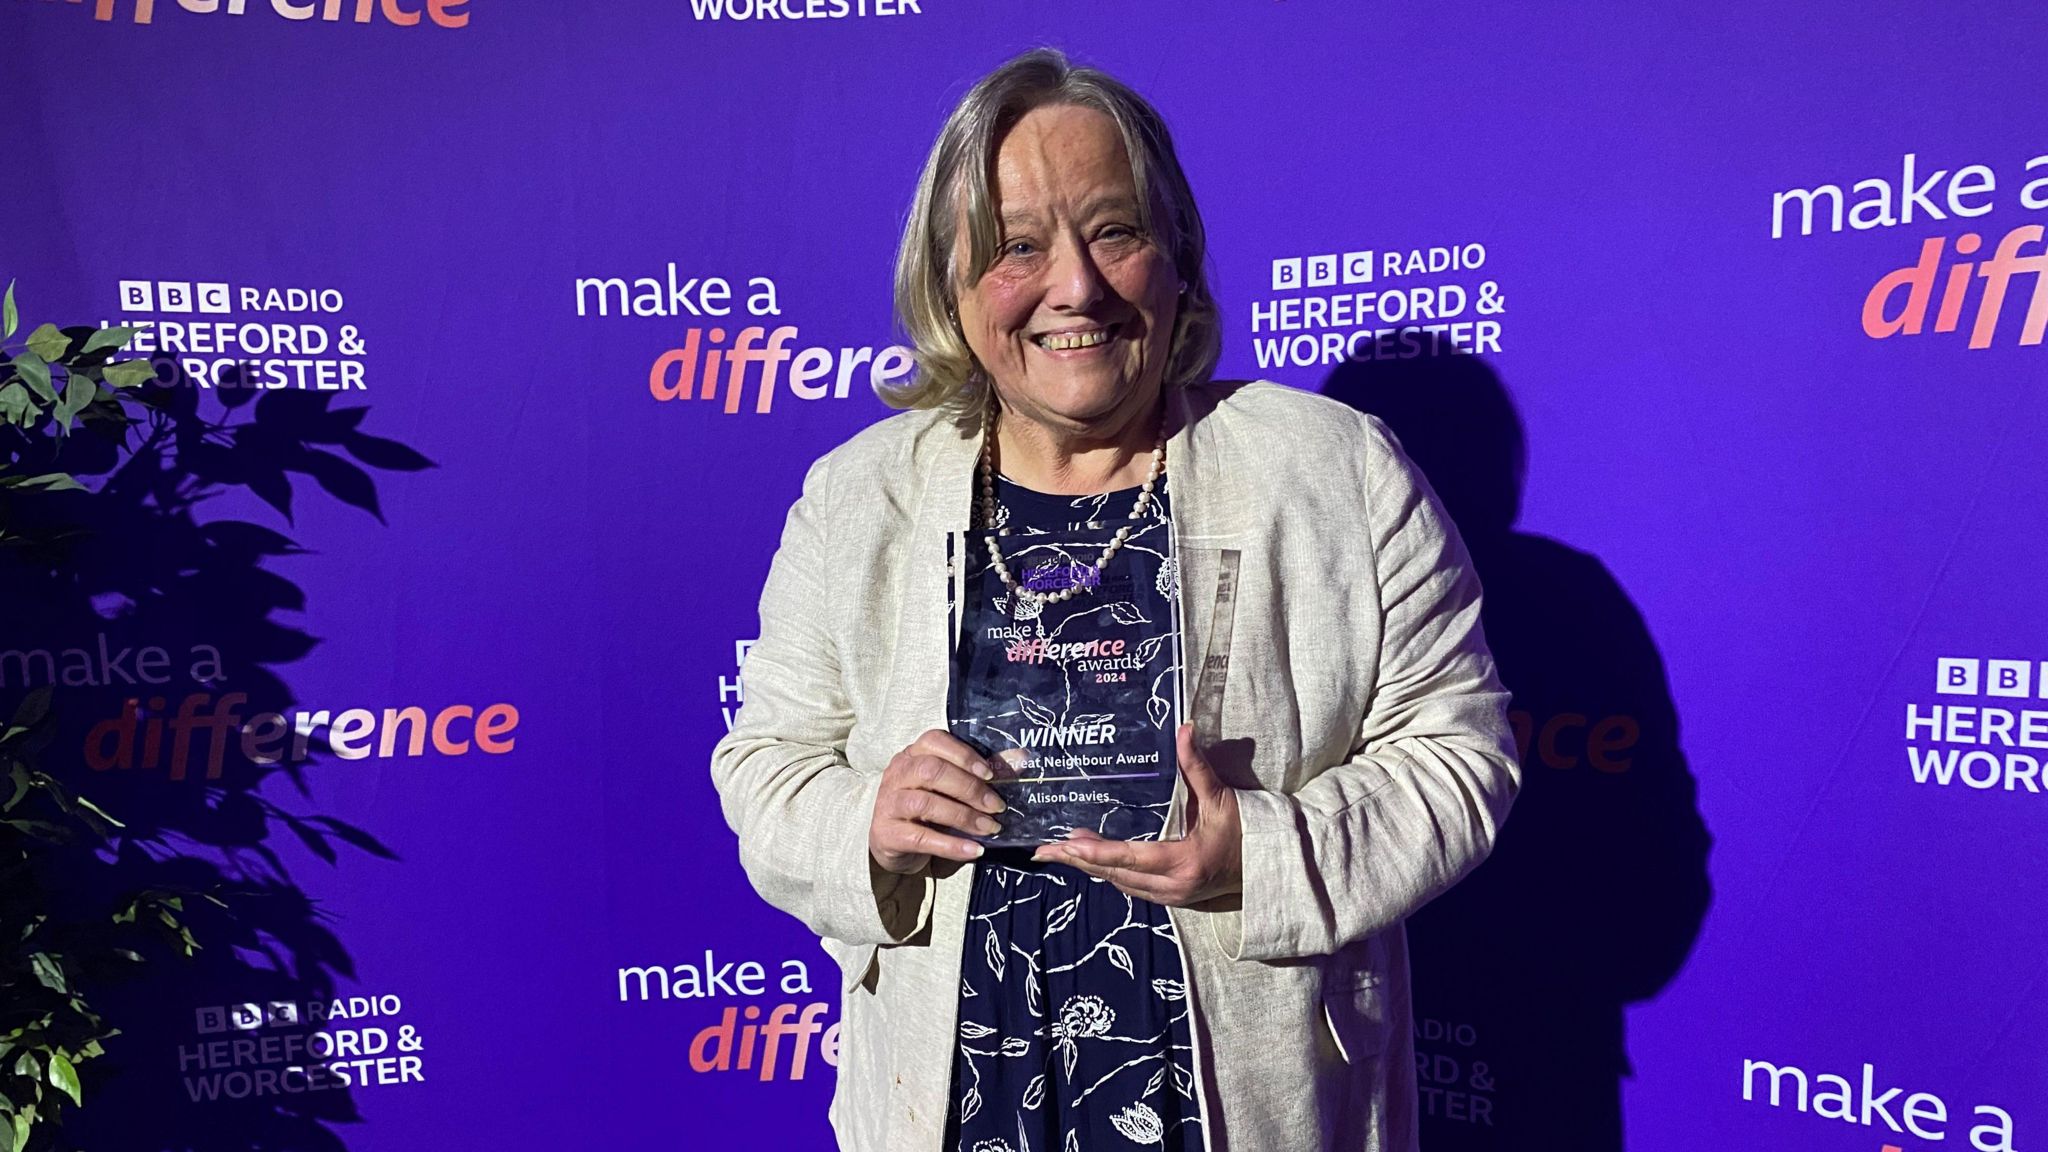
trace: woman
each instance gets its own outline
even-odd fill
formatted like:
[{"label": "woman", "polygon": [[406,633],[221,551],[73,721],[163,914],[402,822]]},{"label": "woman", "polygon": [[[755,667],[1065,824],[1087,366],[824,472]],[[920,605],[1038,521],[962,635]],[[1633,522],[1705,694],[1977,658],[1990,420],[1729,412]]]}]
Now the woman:
[{"label": "woman", "polygon": [[[895,295],[919,365],[902,414],[865,430],[812,465],[767,578],[741,712],[713,755],[713,776],[753,885],[818,933],[844,973],[839,1078],[830,1116],[843,1148],[1012,1152],[1110,1148],[1413,1149],[1417,1122],[1402,919],[1467,873],[1487,853],[1519,782],[1505,704],[1479,625],[1479,588],[1454,527],[1381,423],[1329,401],[1268,383],[1214,384],[1219,319],[1205,280],[1203,227],[1163,122],[1144,100],[1111,78],[1044,49],[1019,56],[976,84],[949,117],[926,164],[899,254]],[[1005,645],[1046,616],[1086,609],[1114,583],[1124,617],[1154,628],[1193,722],[1152,735],[1180,769],[1164,819],[1108,838],[1085,829],[1032,850],[977,842],[1031,815],[1005,808],[987,748],[960,738],[965,685],[1002,685]],[[1027,553],[1053,539],[1063,547],[1065,582],[1033,587]]]}]

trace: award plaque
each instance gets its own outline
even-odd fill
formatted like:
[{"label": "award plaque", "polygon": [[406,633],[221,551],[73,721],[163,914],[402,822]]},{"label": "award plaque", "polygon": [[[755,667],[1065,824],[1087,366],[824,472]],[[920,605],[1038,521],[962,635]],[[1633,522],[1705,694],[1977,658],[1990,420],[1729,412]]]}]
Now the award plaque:
[{"label": "award plaque", "polygon": [[[1017,586],[1012,589],[992,568],[981,529],[954,539],[952,609],[955,641],[949,701],[950,731],[981,754],[997,772],[993,785],[1008,805],[999,834],[970,837],[988,845],[1029,845],[1057,840],[1082,827],[1110,839],[1161,839],[1178,772],[1174,735],[1181,719],[1178,565],[1163,497],[1138,521],[1127,519],[1127,494],[1083,497],[1047,496],[1007,485],[996,538]],[[1104,544],[1124,525],[1132,531],[1106,565],[1096,566]],[[1077,590],[1065,600],[1047,597],[1068,587]]]}]

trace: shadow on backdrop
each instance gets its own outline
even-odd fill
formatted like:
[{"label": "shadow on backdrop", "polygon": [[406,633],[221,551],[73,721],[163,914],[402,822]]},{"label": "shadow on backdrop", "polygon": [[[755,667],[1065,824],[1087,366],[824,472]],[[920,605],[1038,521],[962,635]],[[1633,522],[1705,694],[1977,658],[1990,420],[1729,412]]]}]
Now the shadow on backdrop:
[{"label": "shadow on backdrop", "polygon": [[1434,486],[1465,539],[1484,586],[1483,626],[1506,686],[1525,779],[1493,853],[1469,878],[1409,920],[1423,1147],[1439,1152],[1548,1149],[1618,1152],[1624,1147],[1619,1080],[1630,1073],[1623,1006],[1655,997],[1679,971],[1698,936],[1711,896],[1706,861],[1710,844],[1679,735],[1662,659],[1638,610],[1599,559],[1542,536],[1517,531],[1526,449],[1522,424],[1498,375],[1476,355],[1344,363],[1325,381],[1324,394],[1383,419]]},{"label": "shadow on backdrop", "polygon": [[30,513],[86,529],[57,552],[0,553],[6,584],[17,588],[0,657],[0,694],[9,710],[23,690],[54,683],[58,735],[43,755],[44,767],[127,825],[96,866],[75,854],[96,851],[83,844],[54,851],[43,870],[62,888],[60,915],[104,918],[120,894],[149,889],[182,893],[184,920],[202,947],[190,960],[166,945],[121,976],[93,982],[88,991],[110,1023],[122,1029],[101,1058],[84,1063],[85,1103],[63,1126],[64,1147],[251,1152],[284,1148],[336,1152],[346,1145],[334,1127],[360,1119],[351,1091],[329,1076],[325,1091],[291,1091],[283,1067],[321,1063],[316,1057],[236,1050],[235,1040],[305,1038],[311,1029],[272,1019],[253,1027],[208,1011],[238,1004],[330,1002],[355,967],[332,920],[292,877],[307,855],[336,866],[345,851],[396,859],[369,831],[308,811],[316,799],[306,771],[326,742],[310,740],[305,758],[266,764],[245,759],[232,727],[195,727],[179,738],[170,723],[191,700],[191,716],[209,716],[225,701],[243,721],[262,713],[288,713],[298,700],[278,669],[306,657],[319,639],[274,614],[306,611],[305,595],[265,563],[303,551],[288,535],[219,511],[216,499],[244,490],[291,518],[296,476],[382,521],[374,483],[362,466],[412,472],[432,465],[412,448],[359,431],[366,408],[333,406],[333,392],[202,390],[182,378],[172,386],[144,386],[149,414],[121,447],[82,431],[71,436],[56,461],[100,491],[55,494]]}]

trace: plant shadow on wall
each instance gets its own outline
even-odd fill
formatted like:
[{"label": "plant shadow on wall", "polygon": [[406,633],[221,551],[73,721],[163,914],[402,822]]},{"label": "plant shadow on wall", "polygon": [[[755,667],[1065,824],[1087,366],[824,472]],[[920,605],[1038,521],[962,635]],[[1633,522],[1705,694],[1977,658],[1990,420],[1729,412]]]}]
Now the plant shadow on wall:
[{"label": "plant shadow on wall", "polygon": [[1599,559],[1542,536],[1517,531],[1526,447],[1520,419],[1497,373],[1476,355],[1344,363],[1325,381],[1324,394],[1384,419],[1436,489],[1468,545],[1484,587],[1483,626],[1506,686],[1523,769],[1523,789],[1490,857],[1465,881],[1409,920],[1423,1145],[1436,1151],[1553,1149],[1617,1152],[1624,1147],[1619,1080],[1630,1073],[1623,1007],[1655,997],[1679,971],[1697,939],[1711,896],[1707,865],[1710,842],[1678,736],[1678,720],[1661,657],[1638,610]]},{"label": "plant shadow on wall", "polygon": [[[289,535],[226,512],[217,502],[239,491],[253,493],[287,519],[310,487],[383,520],[369,468],[412,472],[432,465],[413,449],[360,431],[367,408],[334,406],[335,393],[198,389],[167,358],[157,361],[158,382],[131,388],[124,406],[100,407],[66,437],[7,426],[0,466],[15,474],[64,472],[84,482],[77,490],[9,490],[0,559],[11,612],[0,662],[0,709],[10,715],[26,690],[52,686],[38,766],[63,787],[94,802],[120,825],[38,846],[29,857],[47,934],[107,924],[143,892],[143,917],[161,931],[121,942],[133,952],[73,946],[68,980],[116,1034],[78,1068],[84,1105],[66,1110],[60,1139],[31,1146],[229,1150],[345,1148],[333,1126],[360,1119],[351,1091],[329,1075],[318,1092],[282,1069],[322,1063],[306,1051],[308,1002],[329,1002],[355,968],[334,923],[292,878],[308,854],[333,867],[347,856],[397,858],[368,831],[309,811],[317,802],[303,760],[256,764],[244,756],[232,721],[207,726],[207,716],[288,712],[296,697],[278,668],[306,657],[319,640],[276,614],[306,610],[302,591],[264,565],[302,551]],[[231,1005],[297,1005],[297,1022],[270,1008],[267,1019],[237,1019]],[[65,328],[77,348],[96,330]]]}]

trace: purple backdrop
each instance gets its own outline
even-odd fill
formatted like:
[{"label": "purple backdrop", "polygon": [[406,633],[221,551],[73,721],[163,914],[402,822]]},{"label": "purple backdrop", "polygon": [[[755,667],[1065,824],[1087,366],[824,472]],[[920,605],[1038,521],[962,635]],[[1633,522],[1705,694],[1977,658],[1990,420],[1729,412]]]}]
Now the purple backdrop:
[{"label": "purple backdrop", "polygon": [[[207,596],[97,604],[100,616],[23,619],[0,643],[5,692],[59,678],[84,721],[116,718],[131,688],[100,663],[97,647],[167,650],[164,712],[189,695],[249,691],[247,712],[368,709],[378,730],[284,772],[229,755],[222,776],[69,766],[108,805],[185,807],[192,853],[272,894],[198,967],[162,964],[108,1058],[90,1065],[80,1132],[132,1147],[828,1147],[829,1036],[788,1032],[771,1067],[741,1032],[785,1004],[837,1014],[836,970],[805,930],[752,895],[707,777],[768,560],[807,463],[885,411],[870,382],[902,370],[887,299],[892,251],[926,145],[965,85],[1017,49],[1051,42],[1128,80],[1165,111],[1206,217],[1227,325],[1223,375],[1267,377],[1383,410],[1468,521],[1527,749],[1528,787],[1495,861],[1415,925],[1427,1146],[1442,1148],[2028,1148],[2048,1121],[2041,761],[2048,760],[2048,460],[2041,324],[2048,319],[2048,75],[2023,54],[2048,28],[2038,3],[1601,5],[784,0],[768,20],[744,0],[513,4],[270,0],[3,0],[14,74],[0,262],[30,323],[153,323],[171,390],[215,420],[276,431],[278,482],[226,483],[189,507],[191,522],[255,524],[297,544],[249,556]],[[760,339],[788,350],[776,391],[667,399],[705,350]],[[385,709],[451,707],[442,751],[379,746]],[[368,833],[321,856],[291,823],[317,814]],[[285,1037],[346,1066],[314,1091]],[[175,582],[190,567],[139,547],[125,563]],[[230,836],[204,814],[212,796],[254,820]],[[239,357],[275,387],[216,387]],[[340,999],[347,1019],[315,1024],[305,1004]],[[100,669],[64,682],[69,648]]]}]

